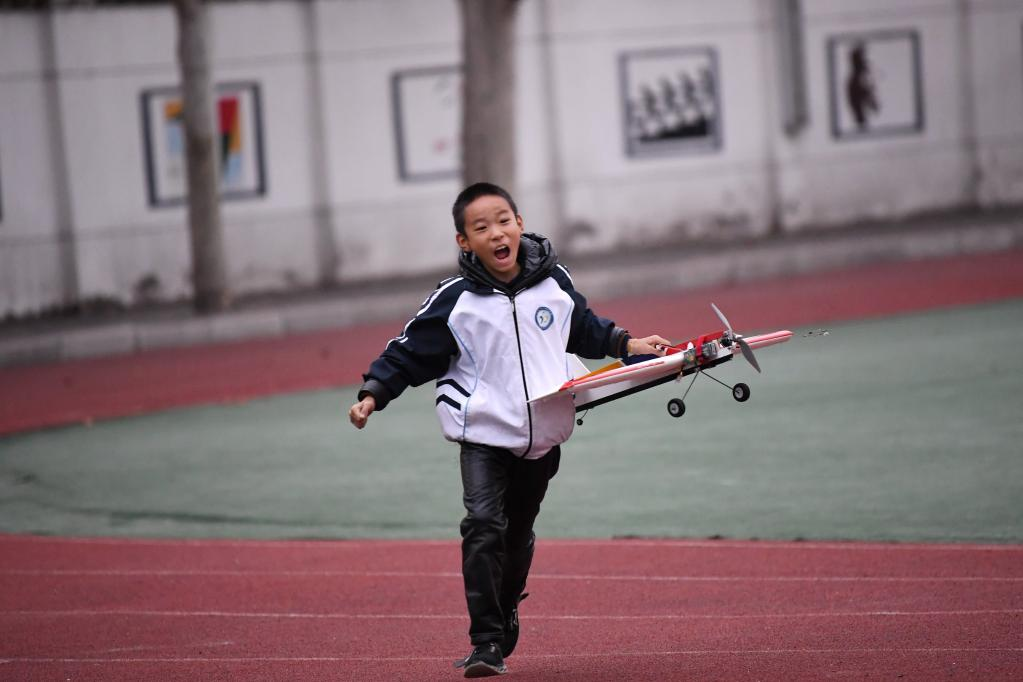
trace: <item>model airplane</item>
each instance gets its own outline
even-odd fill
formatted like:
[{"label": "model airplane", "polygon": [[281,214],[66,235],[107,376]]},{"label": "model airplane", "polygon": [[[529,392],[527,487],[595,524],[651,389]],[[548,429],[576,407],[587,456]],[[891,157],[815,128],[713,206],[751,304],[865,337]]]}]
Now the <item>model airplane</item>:
[{"label": "model airplane", "polygon": [[[737,402],[744,402],[750,398],[750,387],[743,382],[730,386],[709,375],[706,371],[732,359],[737,354],[741,354],[757,371],[761,370],[752,350],[789,341],[793,333],[787,330],[747,337],[735,333],[722,312],[712,303],[712,307],[726,329],[708,333],[666,348],[664,356],[636,356],[627,364],[620,361],[591,372],[575,358],[584,372],[555,390],[529,401],[533,403],[570,396],[574,402],[576,412],[583,412],[609,402],[693,374],[693,378],[682,397],[669,400],[667,406],[670,415],[677,418],[685,413],[685,399],[696,380],[701,374],[729,389]],[[576,423],[583,424],[580,417]]]}]

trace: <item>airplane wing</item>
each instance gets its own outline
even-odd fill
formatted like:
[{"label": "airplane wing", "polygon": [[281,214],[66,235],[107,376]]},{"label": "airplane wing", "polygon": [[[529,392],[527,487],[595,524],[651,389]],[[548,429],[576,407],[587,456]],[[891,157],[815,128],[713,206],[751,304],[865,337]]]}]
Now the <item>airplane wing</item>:
[{"label": "airplane wing", "polygon": [[[530,404],[538,403],[568,394],[572,396],[577,411],[582,411],[670,381],[682,376],[723,363],[741,352],[738,345],[718,348],[719,354],[712,360],[705,360],[695,363],[687,352],[692,350],[692,342],[684,345],[680,344],[668,349],[667,355],[628,365],[619,361],[585,374],[566,382],[559,388],[530,400]],[[792,335],[792,331],[783,330],[745,338],[746,343],[752,348],[760,348],[788,341]],[[580,366],[586,367],[576,358]]]},{"label": "airplane wing", "polygon": [[787,329],[774,332],[755,336],[746,337],[745,340],[749,346],[755,349],[785,342],[792,337],[793,333]]},{"label": "airplane wing", "polygon": [[673,379],[680,373],[683,360],[683,353],[677,352],[663,357],[658,357],[632,365],[625,365],[619,361],[607,366],[567,382],[557,389],[530,400],[531,405],[568,393],[572,395],[577,411],[594,406],[595,401],[607,402],[610,396],[619,397],[627,392],[635,392]]}]

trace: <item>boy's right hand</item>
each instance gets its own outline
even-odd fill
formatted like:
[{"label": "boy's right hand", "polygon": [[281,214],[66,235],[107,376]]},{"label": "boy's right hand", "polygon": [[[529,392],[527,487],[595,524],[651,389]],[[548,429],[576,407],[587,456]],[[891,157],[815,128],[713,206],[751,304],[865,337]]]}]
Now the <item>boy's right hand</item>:
[{"label": "boy's right hand", "polygon": [[351,422],[356,428],[361,429],[365,426],[369,417],[376,408],[376,403],[375,399],[372,395],[368,395],[352,406],[349,411],[349,417]]}]

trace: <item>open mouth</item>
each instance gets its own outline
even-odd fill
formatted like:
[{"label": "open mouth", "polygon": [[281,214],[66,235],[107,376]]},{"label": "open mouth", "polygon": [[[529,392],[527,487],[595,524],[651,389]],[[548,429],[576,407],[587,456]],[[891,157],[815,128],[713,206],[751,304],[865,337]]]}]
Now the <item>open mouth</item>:
[{"label": "open mouth", "polygon": [[496,248],[494,252],[495,258],[500,262],[505,261],[510,258],[511,254],[510,246],[503,245]]}]

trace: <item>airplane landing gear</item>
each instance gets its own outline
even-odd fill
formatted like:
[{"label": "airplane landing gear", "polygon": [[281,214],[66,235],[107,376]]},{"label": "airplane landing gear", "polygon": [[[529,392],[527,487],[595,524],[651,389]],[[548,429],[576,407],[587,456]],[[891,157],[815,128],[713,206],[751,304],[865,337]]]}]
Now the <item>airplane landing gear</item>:
[{"label": "airplane landing gear", "polygon": [[734,400],[741,403],[749,400],[751,393],[749,386],[741,382],[731,386],[703,371],[698,369],[695,373],[686,390],[681,398],[673,398],[668,401],[667,406],[668,413],[675,418],[681,418],[685,413],[686,409],[684,400],[693,386],[697,378],[702,375],[726,388],[731,391]]},{"label": "airplane landing gear", "polygon": [[682,398],[673,398],[668,401],[667,406],[668,413],[675,418],[681,418],[685,413],[686,409],[684,399],[687,396],[695,381],[701,374],[730,390],[734,399],[740,403],[748,401],[751,394],[749,386],[741,382],[731,386],[702,371],[698,370],[695,374],[686,391]]},{"label": "airplane landing gear", "polygon": [[679,418],[683,416],[686,408],[684,402],[678,398],[673,398],[667,402],[667,409],[670,415],[675,418]]}]

